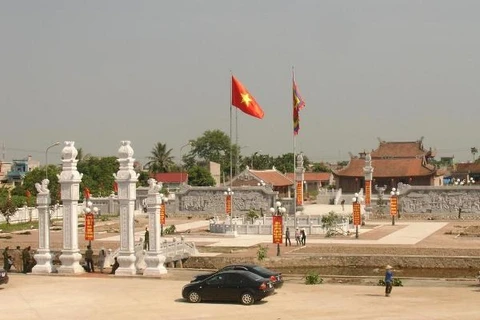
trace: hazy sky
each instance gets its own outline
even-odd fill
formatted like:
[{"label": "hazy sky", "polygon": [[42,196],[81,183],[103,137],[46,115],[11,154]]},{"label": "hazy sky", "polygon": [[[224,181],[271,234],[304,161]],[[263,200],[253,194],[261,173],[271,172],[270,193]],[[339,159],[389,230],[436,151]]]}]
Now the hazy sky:
[{"label": "hazy sky", "polygon": [[[243,154],[250,155],[259,150],[274,155],[292,152],[292,114],[291,69],[295,65],[297,84],[307,106],[300,113],[300,132],[296,140],[296,151],[302,151],[314,161],[348,160],[348,152],[356,153],[378,147],[378,137],[388,141],[414,141],[423,136],[425,148],[436,148],[439,156],[454,156],[459,161],[471,160],[470,147],[480,147],[477,134],[480,111],[480,18],[480,1],[395,1],[249,0],[101,1],[2,1],[0,5],[0,101],[1,111],[0,144],[6,143],[6,160],[30,155],[43,162],[45,150],[53,141],[73,140],[88,153],[101,156],[116,155],[121,140],[131,140],[137,159],[143,162],[156,142],[166,143],[178,161],[181,146],[208,130],[219,129],[229,134],[230,96],[230,70],[245,85],[266,112],[263,121],[238,112],[239,140]],[[61,146],[49,151],[49,159],[59,159]]]}]

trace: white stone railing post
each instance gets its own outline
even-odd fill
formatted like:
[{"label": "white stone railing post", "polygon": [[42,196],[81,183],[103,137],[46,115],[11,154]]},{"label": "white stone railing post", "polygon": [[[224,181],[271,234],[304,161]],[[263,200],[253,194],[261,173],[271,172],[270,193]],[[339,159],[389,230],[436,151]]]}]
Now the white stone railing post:
[{"label": "white stone railing post", "polygon": [[133,167],[134,161],[133,157],[134,151],[130,145],[131,141],[122,141],[118,153],[119,158],[118,160],[120,165],[119,170],[114,176],[118,186],[118,196],[120,207],[120,249],[118,257],[119,268],[115,272],[115,276],[132,276],[136,274],[136,270],[135,263],[136,259],[135,255],[134,222],[134,212],[136,196],[136,184],[138,176]]},{"label": "white stone railing post", "polygon": [[165,256],[160,253],[160,242],[161,238],[160,227],[160,206],[162,202],[161,194],[159,193],[162,187],[162,183],[157,183],[155,179],[149,179],[149,188],[147,198],[147,210],[149,218],[149,228],[150,232],[149,239],[149,250],[148,250],[145,258],[145,262],[147,266],[143,274],[145,276],[159,276],[168,272],[164,265],[165,260]]},{"label": "white stone railing post", "polygon": [[38,250],[34,257],[37,263],[32,270],[32,274],[42,274],[51,273],[53,268],[52,265],[52,257],[49,246],[50,246],[49,234],[50,230],[49,208],[50,202],[50,192],[48,188],[49,180],[47,179],[43,179],[41,184],[37,183],[35,185],[38,191],[37,198],[37,205],[39,212],[39,245]]},{"label": "white stone railing post", "polygon": [[58,177],[61,188],[61,197],[63,204],[63,247],[60,259],[62,264],[58,270],[59,273],[68,274],[85,272],[79,262],[82,256],[79,251],[78,242],[78,215],[79,185],[83,176],[77,171],[77,162],[76,157],[78,152],[74,145],[74,141],[65,141],[62,153],[62,171]]}]

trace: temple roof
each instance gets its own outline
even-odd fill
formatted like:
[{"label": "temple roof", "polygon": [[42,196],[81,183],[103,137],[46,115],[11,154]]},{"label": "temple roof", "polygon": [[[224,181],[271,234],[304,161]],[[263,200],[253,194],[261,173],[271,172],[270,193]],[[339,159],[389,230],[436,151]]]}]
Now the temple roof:
[{"label": "temple roof", "polygon": [[423,148],[423,144],[421,140],[410,142],[392,142],[380,141],[379,147],[371,152],[372,158],[415,158],[430,155],[431,151],[425,151]]},{"label": "temple roof", "polygon": [[289,186],[293,185],[293,181],[277,170],[276,169],[264,170],[253,170],[249,169],[249,172],[258,179],[262,180],[266,183],[276,187],[285,186]]},{"label": "temple roof", "polygon": [[156,173],[152,176],[156,179],[154,180],[165,183],[181,183],[188,182],[188,172],[169,172],[167,173]]},{"label": "temple roof", "polygon": [[[434,166],[429,164],[423,165],[424,158],[417,159],[413,158],[412,159],[398,158],[396,159],[372,159],[372,167],[374,168],[373,177],[404,177],[427,176],[437,174]],[[365,160],[358,158],[352,158],[347,166],[337,171],[334,171],[334,175],[348,177],[364,177],[363,167],[365,167]]]},{"label": "temple roof", "polygon": [[480,173],[480,163],[459,163],[455,165],[455,173]]},{"label": "temple roof", "polygon": [[[330,179],[331,173],[329,172],[305,172],[304,175],[304,181],[327,181]],[[292,173],[287,173],[286,176],[293,181],[294,177],[294,174]]]}]

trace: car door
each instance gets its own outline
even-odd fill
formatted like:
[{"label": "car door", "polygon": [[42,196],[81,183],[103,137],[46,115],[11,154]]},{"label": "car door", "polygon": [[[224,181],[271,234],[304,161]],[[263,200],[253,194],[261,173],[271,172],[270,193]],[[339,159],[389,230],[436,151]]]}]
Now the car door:
[{"label": "car door", "polygon": [[241,294],[244,290],[245,284],[245,276],[242,274],[233,272],[228,274],[225,280],[224,288],[223,292],[225,296],[224,298],[227,300],[232,301],[238,300]]},{"label": "car door", "polygon": [[206,280],[203,286],[202,292],[202,296],[204,300],[225,300],[223,292],[224,288],[226,275],[224,274],[218,274]]}]

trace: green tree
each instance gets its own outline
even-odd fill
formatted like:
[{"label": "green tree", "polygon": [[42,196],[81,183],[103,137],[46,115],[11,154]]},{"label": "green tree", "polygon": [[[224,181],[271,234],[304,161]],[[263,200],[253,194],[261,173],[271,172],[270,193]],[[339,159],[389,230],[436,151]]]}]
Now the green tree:
[{"label": "green tree", "polygon": [[199,166],[194,166],[188,170],[188,181],[189,185],[194,186],[213,186],[216,184],[214,179],[206,168]]},{"label": "green tree", "polygon": [[[60,174],[61,171],[59,167],[55,165],[48,165],[48,177],[49,183],[48,188],[50,191],[50,197],[52,205],[60,202],[60,186],[57,175]],[[40,168],[36,168],[31,171],[27,172],[23,181],[23,186],[26,192],[28,189],[32,196],[36,196],[38,192],[35,187],[35,183],[41,183],[44,178],[45,180],[45,166]],[[30,205],[34,205],[32,198]]]},{"label": "green tree", "polygon": [[82,181],[80,185],[81,195],[83,198],[83,191],[86,187],[89,189],[92,196],[109,196],[113,190],[115,180],[113,174],[118,172],[119,164],[116,157],[110,156],[112,157],[91,157],[84,161],[78,163],[78,171],[83,174]]},{"label": "green tree", "polygon": [[237,152],[240,158],[240,149],[237,145],[232,145],[232,150],[230,150],[230,137],[222,131],[217,129],[218,130],[209,130],[204,132],[203,135],[194,140],[190,140],[191,148],[190,152],[186,155],[182,159],[185,164],[185,168],[189,169],[202,163],[215,162],[220,164],[223,175],[226,176],[230,176],[230,154],[232,153],[233,167],[235,164]]},{"label": "green tree", "polygon": [[321,162],[319,163],[313,163],[313,166],[312,171],[315,172],[331,172],[331,170],[325,163]]},{"label": "green tree", "polygon": [[140,186],[144,187],[148,186],[148,179],[150,178],[150,174],[146,171],[140,171],[139,174],[137,185],[137,187],[141,187]]},{"label": "green tree", "polygon": [[3,195],[0,199],[0,212],[4,217],[6,221],[7,224],[10,224],[10,219],[13,214],[17,211],[17,207],[10,197],[9,196],[5,197]]},{"label": "green tree", "polygon": [[156,173],[170,172],[174,164],[173,159],[174,157],[171,155],[172,149],[167,149],[167,145],[159,142],[151,149],[151,156],[147,157],[148,161],[149,160],[145,166],[148,168],[149,172]]},{"label": "green tree", "polygon": [[253,224],[255,219],[259,218],[259,215],[257,211],[253,209],[252,210],[251,208],[247,214],[247,218],[251,220],[252,224]]},{"label": "green tree", "polygon": [[281,155],[274,159],[274,165],[277,170],[284,173],[290,172],[294,172],[294,163],[293,161],[294,157],[293,153],[289,153]]}]

